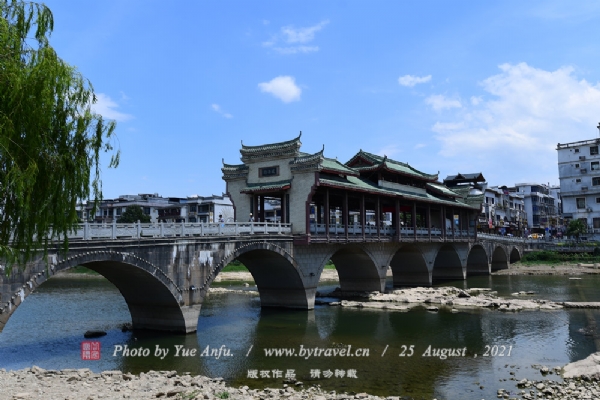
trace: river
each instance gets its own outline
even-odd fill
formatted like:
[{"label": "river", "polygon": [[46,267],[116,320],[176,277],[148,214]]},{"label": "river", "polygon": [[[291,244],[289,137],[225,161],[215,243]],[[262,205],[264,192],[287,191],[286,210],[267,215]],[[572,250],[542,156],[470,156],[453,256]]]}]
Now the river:
[{"label": "river", "polygon": [[[395,395],[418,399],[494,399],[499,387],[516,392],[516,379],[541,379],[541,373],[533,365],[558,366],[584,358],[597,349],[589,329],[600,316],[598,311],[580,310],[502,312],[490,310],[454,313],[445,311],[431,312],[421,309],[406,312],[354,309],[318,305],[313,311],[298,311],[261,309],[258,296],[247,294],[211,294],[203,304],[196,335],[170,335],[148,332],[121,332],[121,326],[130,322],[129,310],[118,290],[103,278],[52,277],[30,295],[10,319],[0,337],[0,368],[19,369],[37,365],[45,369],[89,368],[96,372],[115,369],[135,373],[151,370],[173,370],[223,378],[232,386],[280,387],[287,373],[306,385],[317,384],[328,390],[373,394],[383,396]],[[503,297],[518,291],[536,291],[536,298],[558,301],[600,301],[600,276],[594,275],[575,279],[564,276],[500,276],[471,278],[465,282],[450,282],[459,287],[490,287]],[[98,328],[107,332],[106,336],[94,340],[101,343],[101,359],[92,361],[80,359],[84,331]],[[301,357],[266,355],[272,348],[286,348],[305,353]],[[218,284],[243,290],[241,281]],[[436,349],[449,349],[450,357],[436,356]],[[157,348],[169,350],[165,357],[155,356]],[[332,289],[331,283],[326,283],[320,290]],[[134,355],[146,349],[148,356]],[[560,380],[558,375],[548,375],[549,379]]]}]

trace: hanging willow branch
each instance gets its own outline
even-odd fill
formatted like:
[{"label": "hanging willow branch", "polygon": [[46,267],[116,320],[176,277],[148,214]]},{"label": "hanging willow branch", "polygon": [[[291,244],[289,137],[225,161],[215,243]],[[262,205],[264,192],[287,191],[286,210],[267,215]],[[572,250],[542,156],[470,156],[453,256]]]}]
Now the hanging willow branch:
[{"label": "hanging willow branch", "polygon": [[110,167],[118,166],[119,151],[114,151],[111,142],[116,125],[114,121],[104,121],[102,117],[93,113],[91,107],[96,101],[92,85],[77,70],[58,57],[48,40],[53,28],[52,12],[42,4],[0,0],[0,256],[13,261],[26,262],[38,249],[47,249],[48,239],[66,235],[78,221],[76,205],[79,200],[101,198],[100,153],[112,152]]}]

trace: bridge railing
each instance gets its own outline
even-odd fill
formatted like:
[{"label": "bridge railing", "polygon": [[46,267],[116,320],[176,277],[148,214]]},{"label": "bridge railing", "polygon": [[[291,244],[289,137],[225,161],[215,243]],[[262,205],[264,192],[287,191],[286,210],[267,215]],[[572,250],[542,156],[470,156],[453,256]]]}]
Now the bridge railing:
[{"label": "bridge railing", "polygon": [[[411,227],[402,227],[400,230],[400,237],[412,238],[417,237],[417,239],[429,239],[430,235],[429,229],[425,228],[417,228],[415,236],[415,230]],[[474,229],[464,230],[460,230],[456,229],[453,233],[449,229],[446,233],[446,239],[461,238],[465,238],[474,237]],[[345,225],[341,224],[331,224],[329,227],[329,236],[340,236],[345,235]],[[326,228],[325,224],[310,223],[310,234],[317,236],[326,234]],[[348,233],[349,237],[358,237],[362,236],[363,225],[359,224],[350,224],[348,227]],[[396,235],[396,229],[391,226],[386,224],[379,228],[379,236],[391,237]],[[367,224],[364,227],[365,238],[374,237],[378,235],[377,225]],[[442,238],[443,234],[441,228],[431,228],[431,238],[438,240]]]},{"label": "bridge railing", "polygon": [[166,237],[205,236],[235,236],[259,234],[291,234],[291,224],[287,223],[252,222],[241,223],[237,222],[217,223],[153,223],[147,224],[137,223],[119,224],[115,222],[111,224],[85,223],[77,225],[75,230],[68,235],[68,239],[81,239],[86,240],[101,239]]},{"label": "bridge railing", "polygon": [[527,243],[527,239],[520,237],[513,237],[502,235],[496,234],[478,233],[477,236],[480,239],[487,239],[509,243],[522,244]]}]

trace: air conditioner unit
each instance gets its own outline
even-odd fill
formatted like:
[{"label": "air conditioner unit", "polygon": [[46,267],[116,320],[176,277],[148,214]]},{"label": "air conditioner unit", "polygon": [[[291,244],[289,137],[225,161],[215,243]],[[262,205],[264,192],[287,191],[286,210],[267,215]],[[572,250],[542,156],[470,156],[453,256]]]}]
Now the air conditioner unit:
[{"label": "air conditioner unit", "polygon": [[587,158],[584,156],[579,156],[579,160],[583,161],[584,160]]},{"label": "air conditioner unit", "polygon": [[581,189],[583,191],[587,191],[588,190],[588,186],[582,186]]},{"label": "air conditioner unit", "polygon": [[587,173],[587,169],[586,168],[582,168],[581,170],[580,168],[580,172],[583,174]]}]

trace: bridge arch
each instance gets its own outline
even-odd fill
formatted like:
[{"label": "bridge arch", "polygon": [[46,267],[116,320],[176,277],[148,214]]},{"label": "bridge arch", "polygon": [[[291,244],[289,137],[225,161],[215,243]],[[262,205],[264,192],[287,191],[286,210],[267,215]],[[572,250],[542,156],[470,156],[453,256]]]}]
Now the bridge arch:
[{"label": "bridge arch", "polygon": [[403,286],[431,286],[432,282],[432,274],[428,267],[423,253],[420,248],[412,244],[403,245],[403,246],[394,253],[389,264],[392,270],[393,276],[393,283],[394,287]]},{"label": "bridge arch", "polygon": [[238,247],[218,264],[206,279],[204,287],[206,290],[225,266],[236,259],[243,263],[248,269],[255,280],[263,307],[280,307],[306,309],[314,309],[314,298],[316,291],[316,287],[306,287],[296,260],[283,248],[272,243],[262,242],[251,242]]},{"label": "bridge arch", "polygon": [[510,249],[510,256],[509,260],[510,264],[520,261],[522,257],[522,255],[518,248],[517,247],[513,247],[511,251]]},{"label": "bridge arch", "polygon": [[[380,272],[377,265],[369,251],[361,246],[357,245],[346,245],[336,249],[330,257],[336,268],[339,277],[340,289],[343,291],[385,291],[385,275],[381,276]],[[324,265],[319,269],[322,272]]]},{"label": "bridge arch", "polygon": [[497,271],[503,269],[508,269],[508,262],[509,258],[506,250],[503,246],[499,245],[494,248],[492,255],[491,266],[491,272]]},{"label": "bridge arch", "polygon": [[484,247],[480,244],[476,244],[471,247],[467,260],[467,269],[466,267],[467,276],[482,275],[490,275],[490,270],[489,257]]},{"label": "bridge arch", "polygon": [[439,249],[435,257],[432,275],[432,279],[435,283],[436,280],[465,280],[465,270],[460,259],[458,252],[452,244],[444,244]]},{"label": "bridge arch", "polygon": [[[41,272],[34,275],[19,292],[18,299],[11,299],[7,316],[3,320],[2,328],[24,299],[46,280],[46,275],[51,276],[56,273],[81,265],[99,273],[117,287],[126,302],[130,312],[134,329],[149,329],[187,333],[196,331],[200,306],[186,306],[182,294],[182,290],[162,270],[151,263],[133,254],[110,251],[91,251],[70,256],[58,261],[54,256],[48,266],[48,273]],[[147,295],[152,292],[152,296]]]}]

